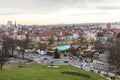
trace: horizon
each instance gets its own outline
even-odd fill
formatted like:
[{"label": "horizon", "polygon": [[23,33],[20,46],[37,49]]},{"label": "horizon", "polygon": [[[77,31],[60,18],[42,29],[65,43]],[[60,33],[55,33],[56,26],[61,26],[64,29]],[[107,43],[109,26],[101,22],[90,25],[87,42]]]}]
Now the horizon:
[{"label": "horizon", "polygon": [[[63,24],[65,23],[52,24],[24,24],[17,23],[17,21],[16,20],[11,22],[13,23],[11,24],[15,24],[15,21],[16,21],[16,24],[20,25],[18,24],[22,25],[26,25],[27,27],[27,25],[32,26],[32,25],[41,26],[45,26],[56,25],[54,26],[59,25],[67,25],[65,26],[70,25],[87,25],[100,24],[109,24],[107,23],[114,24],[119,24],[120,22],[97,22],[85,23],[67,23]],[[8,20],[7,22],[3,24],[4,23],[0,23],[0,25],[7,25]]]},{"label": "horizon", "polygon": [[39,25],[51,25],[58,24],[73,24],[90,23],[107,23],[116,22],[120,22],[120,19],[118,18],[120,13],[120,1],[118,0],[98,0],[100,1],[93,0],[89,1],[89,0],[69,0],[59,0],[61,1],[55,0],[33,0],[12,0],[6,0],[2,1],[0,0],[1,1],[0,6],[0,24],[6,24],[8,20],[14,22],[15,19],[17,22],[17,23],[27,25],[34,25],[32,24]]}]

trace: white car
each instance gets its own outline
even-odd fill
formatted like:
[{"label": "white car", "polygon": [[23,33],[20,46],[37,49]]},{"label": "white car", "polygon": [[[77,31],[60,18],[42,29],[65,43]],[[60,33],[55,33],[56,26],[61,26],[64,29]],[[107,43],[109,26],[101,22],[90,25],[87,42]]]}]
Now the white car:
[{"label": "white car", "polygon": [[45,51],[41,51],[40,53],[41,55],[45,55],[47,53]]}]

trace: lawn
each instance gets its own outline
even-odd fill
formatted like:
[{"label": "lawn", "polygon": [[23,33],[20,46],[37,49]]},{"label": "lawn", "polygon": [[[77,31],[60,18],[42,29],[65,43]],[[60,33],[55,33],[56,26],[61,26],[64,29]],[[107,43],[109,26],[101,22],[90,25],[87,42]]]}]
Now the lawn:
[{"label": "lawn", "polygon": [[[91,72],[89,72],[82,70],[79,69],[68,65],[58,65],[61,67],[56,69],[47,68],[47,65],[32,64],[24,68],[20,68],[17,66],[21,64],[16,64],[18,65],[5,65],[3,70],[0,70],[0,80],[105,80],[104,78],[98,75]],[[65,74],[62,74],[63,71],[70,71],[77,72],[91,76],[90,77],[90,78],[83,77],[81,76],[77,76]]]},{"label": "lawn", "polygon": [[118,80],[120,80],[120,78],[115,79]]}]

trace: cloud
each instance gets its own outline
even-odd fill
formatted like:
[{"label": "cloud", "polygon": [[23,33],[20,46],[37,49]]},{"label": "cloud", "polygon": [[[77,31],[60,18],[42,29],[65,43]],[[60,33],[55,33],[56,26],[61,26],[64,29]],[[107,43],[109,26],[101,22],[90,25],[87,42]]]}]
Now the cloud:
[{"label": "cloud", "polygon": [[98,15],[109,14],[105,12],[101,12],[97,13],[86,13],[76,14],[72,14],[68,16],[81,16],[84,15],[82,16],[87,15]]},{"label": "cloud", "polygon": [[94,5],[93,5],[96,9],[105,10],[116,10],[120,9],[120,0],[109,0],[111,1],[106,0],[102,3],[98,3]]},{"label": "cloud", "polygon": [[58,12],[64,9],[73,8],[75,8],[81,10],[97,9],[104,10],[111,10],[120,9],[120,0],[0,0],[0,15],[6,14],[10,15],[14,14],[12,15],[17,14],[50,14],[54,12]]},{"label": "cloud", "polygon": [[98,6],[95,8],[99,9],[104,10],[116,10],[120,9],[120,6]]},{"label": "cloud", "polygon": [[84,8],[88,6],[86,3],[85,5],[86,1],[80,0],[2,0],[4,1],[0,1],[0,8],[4,9],[8,9],[7,10],[3,12],[7,13],[8,11],[8,14],[11,10],[11,13],[37,13],[46,12],[44,13],[49,12],[54,12],[59,11],[66,8],[77,8],[81,9],[79,8]]}]

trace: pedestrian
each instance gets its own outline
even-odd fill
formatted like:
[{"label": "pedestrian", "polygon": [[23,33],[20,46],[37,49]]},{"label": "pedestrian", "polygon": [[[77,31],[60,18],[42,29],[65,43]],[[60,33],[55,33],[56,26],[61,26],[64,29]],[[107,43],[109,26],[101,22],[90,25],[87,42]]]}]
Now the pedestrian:
[{"label": "pedestrian", "polygon": [[102,71],[98,70],[98,74],[102,73],[100,72]]},{"label": "pedestrian", "polygon": [[54,64],[53,66],[54,61],[51,61],[51,67],[54,66]]},{"label": "pedestrian", "polygon": [[83,65],[81,63],[81,67],[80,65],[81,69],[84,69],[82,67]]},{"label": "pedestrian", "polygon": [[93,63],[93,59],[91,57],[91,63]]},{"label": "pedestrian", "polygon": [[43,59],[42,61],[41,59],[41,63],[44,63]]}]

